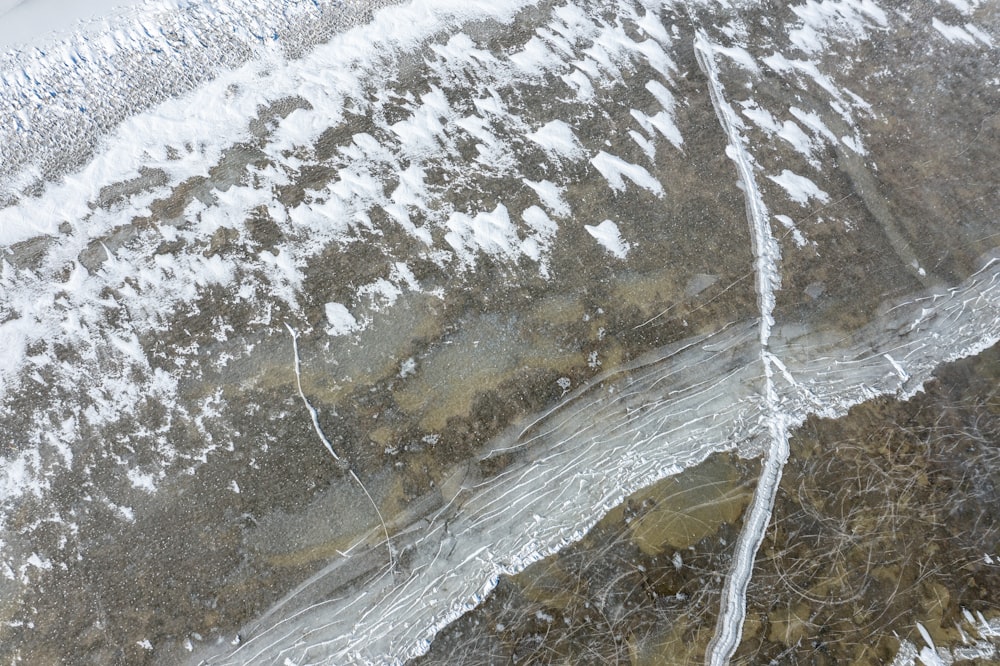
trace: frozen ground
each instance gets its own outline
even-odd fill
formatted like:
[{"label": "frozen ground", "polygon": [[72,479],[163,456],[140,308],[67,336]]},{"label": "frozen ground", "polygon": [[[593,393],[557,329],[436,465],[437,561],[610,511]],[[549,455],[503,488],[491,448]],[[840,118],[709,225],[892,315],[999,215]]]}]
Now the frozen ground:
[{"label": "frozen ground", "polygon": [[[425,653],[436,633],[485,598],[499,581],[575,543],[632,494],[729,451],[763,462],[732,550],[713,573],[717,621],[697,660],[728,664],[752,622],[755,563],[780,495],[791,435],[809,417],[835,418],[882,395],[912,396],[942,363],[978,353],[1000,339],[998,235],[1000,140],[999,17],[993,5],[919,3],[904,12],[865,0],[758,6],[588,0],[540,3],[421,0],[386,8],[315,2],[146,3],[34,48],[11,51],[0,64],[0,242],[3,246],[0,311],[0,654],[6,661],[97,663],[394,663]],[[917,621],[900,621],[896,646],[905,654],[922,636]],[[996,611],[996,596],[949,600],[952,610]]]}]

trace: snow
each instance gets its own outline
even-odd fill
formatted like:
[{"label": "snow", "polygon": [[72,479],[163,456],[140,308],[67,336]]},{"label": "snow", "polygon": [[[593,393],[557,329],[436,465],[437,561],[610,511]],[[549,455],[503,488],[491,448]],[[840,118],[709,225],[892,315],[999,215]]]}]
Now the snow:
[{"label": "snow", "polygon": [[154,475],[144,473],[137,468],[132,468],[127,471],[126,475],[133,487],[151,493],[155,492],[157,487]]},{"label": "snow", "polygon": [[796,225],[793,219],[787,215],[779,214],[774,216],[792,235],[794,241],[798,247],[803,247],[808,244],[808,242]]},{"label": "snow", "polygon": [[[628,134],[646,155],[650,161],[655,160],[655,153],[656,151],[654,143],[635,130],[629,130]],[[651,124],[649,128],[653,128]],[[639,113],[634,111],[633,111],[633,113]],[[647,130],[648,133],[651,130]]]},{"label": "snow", "polygon": [[841,144],[843,144],[855,153],[862,156],[867,154],[867,150],[856,136],[850,136],[846,135],[840,138]]},{"label": "snow", "polygon": [[11,47],[22,46],[44,39],[51,38],[52,34],[62,33],[79,28],[82,21],[113,13],[121,13],[125,8],[141,4],[140,0],[74,0],[70,2],[63,0],[0,0],[0,50]]},{"label": "snow", "polygon": [[595,226],[585,225],[585,229],[592,236],[609,252],[620,259],[625,259],[631,247],[631,245],[622,238],[617,224],[610,220],[606,220]]},{"label": "snow", "polygon": [[[672,113],[665,111],[661,111],[651,116],[637,110],[631,110],[631,114],[650,135],[653,129],[657,131],[670,141],[675,147],[681,148],[683,140],[679,130],[674,123]],[[645,152],[650,153],[644,147]]]},{"label": "snow", "polygon": [[52,562],[37,553],[32,553],[26,561],[28,565],[39,569],[46,570],[52,569]]},{"label": "snow", "polygon": [[785,169],[777,176],[768,176],[768,179],[781,186],[792,200],[804,206],[812,198],[824,203],[829,201],[829,195],[823,191],[810,179]]},{"label": "snow", "polygon": [[528,138],[536,143],[551,154],[573,160],[583,156],[583,148],[570,126],[562,120],[556,119],[547,123],[534,132],[527,135]]},{"label": "snow", "polygon": [[[636,23],[650,38],[637,43],[570,6],[503,63],[488,62],[461,33],[426,50],[423,35],[452,30],[456,17],[483,16],[502,20],[524,3],[419,1],[378,14],[372,30],[343,35],[295,62],[267,55],[177,99],[126,120],[82,171],[0,213],[0,241],[11,243],[48,234],[56,245],[45,261],[72,268],[57,284],[3,264],[2,284],[11,307],[22,315],[0,324],[0,347],[5,350],[0,378],[9,382],[22,369],[42,385],[56,357],[46,353],[27,356],[27,348],[54,341],[107,352],[113,365],[92,387],[93,404],[79,417],[95,427],[123,416],[147,393],[170,409],[177,395],[177,376],[149,368],[137,337],[151,333],[177,311],[193,309],[206,288],[220,285],[250,301],[259,293],[288,304],[289,317],[300,316],[305,263],[324,249],[382,232],[367,211],[380,206],[397,225],[426,246],[428,259],[474,269],[482,254],[513,263],[528,258],[544,277],[560,223],[573,216],[558,161],[547,164],[550,179],[531,180],[506,162],[515,147],[530,141],[538,159],[585,160],[589,154],[566,119],[521,121],[490,86],[549,72],[572,82],[582,100],[607,89],[632,62],[625,55],[641,54],[664,79],[647,82],[644,89],[663,110],[631,113],[647,136],[628,129],[631,139],[652,162],[658,133],[680,149],[669,75],[677,70],[660,45],[671,41],[664,22],[648,8]],[[540,462],[541,479],[560,478],[560,487],[588,486],[559,506],[545,507],[528,473],[515,493],[501,487],[475,488],[482,512],[457,523],[483,541],[496,537],[498,546],[455,553],[462,570],[441,575],[459,577],[452,592],[432,599],[441,605],[412,622],[414,634],[392,639],[396,649],[411,650],[456,609],[477,598],[500,571],[515,570],[578,537],[590,519],[629,491],[732,445],[734,434],[762,434],[747,423],[760,416],[756,393],[734,407],[732,397],[761,378],[752,374],[737,382],[719,381],[709,425],[690,421],[706,402],[701,394],[667,426],[657,423],[655,441],[631,441],[609,459],[611,437],[584,440],[571,461],[555,455]],[[195,201],[183,211],[184,229],[165,223],[159,231],[165,240],[194,241],[222,228],[244,232],[243,220],[259,205],[293,238],[254,256],[265,282],[248,281],[226,254],[152,254],[153,247],[109,248],[92,272],[75,260],[80,251],[132,216],[147,215],[149,202],[187,179],[207,175],[226,147],[247,137],[246,127],[261,105],[296,95],[309,103],[275,124],[264,148],[274,165],[246,175],[255,186],[228,183],[214,190],[215,201]],[[476,114],[458,114],[440,87],[407,100],[405,117],[391,125],[398,146],[361,132],[341,149],[337,183],[306,192],[305,202],[287,212],[272,195],[306,161],[317,137],[369,91],[386,87],[385,57],[413,52],[460,77],[487,67],[491,83],[477,92]],[[479,142],[478,162],[531,189],[539,201],[521,211],[496,202],[457,210],[450,201],[432,218],[431,160],[451,159],[456,128]],[[755,165],[716,75],[713,95],[748,202],[761,311],[757,345],[768,348],[778,255],[755,179]],[[885,373],[885,365],[905,367],[917,382],[928,373],[925,353],[936,362],[947,353],[962,353],[995,337],[996,322],[985,321],[990,306],[970,314],[968,347],[893,352],[870,363],[881,374],[860,389],[832,387],[822,408],[836,410],[863,394],[895,389],[906,373]],[[333,337],[357,332],[369,323],[363,312],[391,306],[405,291],[421,289],[406,263],[396,262],[389,273],[324,306],[327,332]],[[809,159],[822,141],[840,141],[859,154],[864,151],[858,136],[835,137],[817,115],[789,108],[795,122],[750,104],[741,113],[756,127],[781,138]],[[589,162],[617,193],[633,184],[662,198],[663,186],[647,169],[601,150]],[[163,169],[169,185],[123,201],[115,211],[95,210],[91,204],[106,185],[137,176],[140,165]],[[0,498],[46,492],[35,451],[2,461]],[[799,16],[815,15],[830,24],[845,12],[879,22],[873,2],[808,2]],[[775,421],[772,440],[779,441],[785,422],[776,411],[771,374],[780,372],[792,389],[798,372],[762,350],[767,382],[766,407]],[[811,180],[786,170],[771,179],[799,203],[830,198]],[[632,247],[611,219],[584,229],[611,255],[624,260]],[[744,48],[701,44],[700,57],[715,74],[715,55],[725,55],[746,72],[758,67]],[[47,443],[70,466],[75,423],[65,419]],[[409,631],[410,619],[390,603],[385,613],[352,614]],[[125,475],[134,489],[154,493],[164,474],[143,469]],[[820,74],[814,62],[771,61],[808,78]],[[104,328],[109,313],[126,312],[136,320],[135,328]],[[369,634],[361,629],[342,638],[383,645],[378,626]],[[777,215],[800,246],[807,243],[790,216]],[[622,477],[603,486],[591,480],[611,468]],[[774,485],[780,449],[760,487]],[[506,523],[485,527],[469,521],[490,522],[498,505]],[[399,364],[400,378],[416,372],[415,358]],[[398,174],[398,184],[389,194],[381,172]],[[821,39],[820,20],[810,20],[811,40]],[[705,277],[689,289],[695,295],[714,282]],[[124,42],[112,40],[93,47],[113,52]],[[849,94],[832,93],[849,116]],[[531,516],[529,532],[520,530],[520,510]],[[357,109],[377,121],[382,106]],[[22,185],[34,179],[29,167],[14,180]],[[985,44],[991,43],[968,24],[965,32]],[[510,139],[494,129],[500,121],[507,123]],[[270,321],[270,310],[262,306],[259,321]],[[220,325],[213,335],[223,341],[227,331]],[[25,122],[38,122],[27,105]],[[588,360],[595,367],[601,363],[595,351]],[[199,417],[214,413],[206,404]],[[58,230],[68,221],[72,234]]]},{"label": "snow", "polygon": [[838,139],[826,125],[817,113],[805,111],[795,106],[791,106],[788,111],[804,125],[816,134],[824,138],[831,143],[835,143]]},{"label": "snow", "polygon": [[528,179],[524,179],[523,182],[535,191],[541,203],[547,207],[550,212],[558,217],[569,217],[572,211],[569,205],[565,200],[563,196],[563,188],[546,179],[535,181]]},{"label": "snow", "polygon": [[932,19],[932,27],[945,37],[949,42],[956,43],[964,43],[969,45],[976,46],[976,39],[968,32],[960,26],[954,26],[945,24],[936,17]]},{"label": "snow", "polygon": [[[440,86],[407,101],[407,114],[390,125],[398,145],[360,132],[337,154],[347,161],[329,187],[306,193],[302,203],[287,210],[273,195],[308,158],[311,144],[351,106],[367,101],[367,90],[385,88],[384,58],[419,51],[428,36],[453,27],[472,15],[505,22],[525,3],[519,0],[503,3],[420,0],[376,15],[372,23],[337,35],[297,60],[285,59],[268,47],[249,50],[255,58],[189,91],[143,110],[141,81],[128,84],[136,98],[123,106],[124,120],[110,130],[98,151],[79,170],[0,211],[0,241],[7,246],[47,235],[53,244],[46,261],[53,266],[71,266],[68,277],[55,281],[6,265],[0,268],[6,303],[19,315],[0,324],[3,349],[0,383],[6,389],[31,376],[44,381],[35,368],[56,365],[51,355],[26,356],[29,346],[61,344],[110,350],[112,367],[102,371],[79,418],[95,429],[129,416],[142,396],[153,396],[170,409],[177,406],[178,377],[149,366],[138,340],[166,325],[179,312],[192,312],[207,289],[219,286],[258,310],[250,323],[269,325],[275,302],[284,302],[291,317],[299,316],[306,263],[328,244],[356,242],[360,230],[378,233],[367,210],[380,206],[394,222],[427,246],[432,261],[447,263],[452,253],[472,267],[478,254],[535,261],[542,277],[548,277],[548,257],[559,230],[554,220],[573,215],[558,178],[531,180],[491,159],[504,157],[522,136],[563,159],[587,159],[581,144],[567,121],[541,118],[535,131],[512,113],[491,85],[474,101],[478,115],[455,114]],[[675,69],[656,41],[633,42],[624,32],[571,7],[562,7],[547,42],[570,49],[571,59],[530,39],[521,54],[534,53],[537,66],[591,87],[609,85],[616,70],[646,57],[661,74]],[[522,210],[454,210],[430,205],[437,194],[425,181],[428,160],[453,156],[456,127],[478,139],[495,167],[534,190],[539,202]],[[192,178],[213,178],[213,168],[232,145],[245,140],[260,108],[290,98],[302,106],[267,126],[262,149],[273,163],[263,168],[223,174],[207,184],[212,194],[199,195],[134,248],[104,243],[127,220],[150,215],[149,205]],[[50,61],[72,62],[84,42],[97,50],[87,55],[100,64],[134,46],[133,35],[107,30],[99,44],[72,36],[48,53],[20,53],[12,62],[26,64],[32,80],[0,75],[11,94],[0,100],[40,124],[31,91],[62,81]],[[389,277],[362,286],[327,317],[330,335],[347,335],[368,324],[360,309],[386,307],[406,289],[420,289],[411,275],[396,269]],[[260,207],[283,229],[287,238],[243,263],[224,252],[203,253],[200,243],[221,229],[245,238],[247,218]],[[285,2],[266,6],[205,2],[171,9],[162,3],[135,9],[135,24],[156,34],[161,21],[188,20],[190,10],[224,25],[243,11],[280,13],[292,11]],[[429,64],[454,73],[492,67],[481,75],[500,86],[520,78],[515,62],[491,63],[460,34],[431,50],[445,60]],[[142,168],[162,171],[166,183],[123,200],[110,209],[94,205],[105,188],[139,177]],[[36,461],[6,460],[3,498],[44,490]],[[163,470],[152,466],[128,478],[134,488],[151,492],[161,482]],[[0,135],[0,148],[30,162],[36,155],[19,152],[27,134]],[[28,166],[0,184],[7,191],[32,183],[41,172]],[[627,178],[660,188],[641,166],[612,162]],[[667,42],[654,12],[642,9],[644,30]],[[128,311],[132,320],[122,331],[107,323],[107,311]],[[178,366],[193,368],[198,345],[179,350]],[[665,82],[646,88],[663,105],[672,99]],[[190,251],[156,252],[160,241],[193,245]],[[93,266],[85,268],[76,257],[87,247],[97,247]],[[513,132],[501,142],[492,126],[501,119]],[[384,172],[399,174],[397,186],[387,193]],[[158,450],[165,465],[177,456],[167,445]],[[76,129],[75,105],[61,122]],[[223,321],[212,334],[219,341],[228,337]],[[78,368],[57,367],[61,383]],[[580,68],[602,72],[592,82]],[[71,74],[84,80],[91,72],[80,69]],[[177,57],[192,68],[185,51]],[[602,35],[601,49],[589,48]],[[59,454],[69,463],[71,449]],[[12,170],[20,162],[3,160]]]},{"label": "snow", "polygon": [[888,16],[873,0],[808,0],[803,4],[791,8],[800,20],[798,26],[789,32],[790,41],[799,48],[808,53],[817,53],[825,48],[831,33],[857,39],[862,39],[871,27],[883,28],[888,25]]},{"label": "snow", "polygon": [[663,197],[665,193],[662,186],[644,167],[630,163],[616,156],[601,151],[589,161],[604,177],[611,188],[617,192],[625,191],[625,185],[623,177],[640,187],[649,191],[659,197]]},{"label": "snow", "polygon": [[384,278],[379,278],[371,283],[361,286],[356,293],[356,301],[359,302],[366,299],[372,310],[379,311],[394,304],[402,294],[402,290],[398,285],[391,281]]},{"label": "snow", "polygon": [[534,232],[522,241],[520,251],[533,261],[539,264],[539,273],[544,279],[550,276],[548,261],[552,246],[555,241],[558,227],[542,209],[536,206],[529,206],[522,214],[522,218],[530,231]]},{"label": "snow", "polygon": [[976,26],[970,23],[966,23],[964,27],[966,31],[984,44],[989,47],[993,47],[994,43],[992,37]]},{"label": "snow", "polygon": [[792,120],[785,120],[781,123],[768,111],[759,107],[751,100],[742,103],[743,108],[741,113],[755,125],[770,135],[776,135],[791,145],[794,150],[808,159],[811,164],[818,166],[820,162],[814,157],[813,142],[800,125]]},{"label": "snow", "polygon": [[969,14],[973,12],[974,6],[966,0],[945,0],[950,4],[964,14]]},{"label": "snow", "polygon": [[482,252],[492,257],[515,261],[519,253],[519,239],[506,207],[500,203],[494,210],[470,215],[460,212],[452,213],[447,222],[448,232],[445,237],[446,242],[454,249],[463,265],[470,267],[476,263],[475,252]]},{"label": "snow", "polygon": [[759,67],[754,59],[744,48],[737,46],[724,47],[719,45],[715,45],[714,49],[716,53],[727,57],[741,67],[751,72],[755,72],[759,71]]},{"label": "snow", "polygon": [[326,331],[330,336],[338,336],[345,335],[359,329],[360,327],[358,322],[344,304],[334,302],[330,302],[325,304],[325,313],[328,324]]}]

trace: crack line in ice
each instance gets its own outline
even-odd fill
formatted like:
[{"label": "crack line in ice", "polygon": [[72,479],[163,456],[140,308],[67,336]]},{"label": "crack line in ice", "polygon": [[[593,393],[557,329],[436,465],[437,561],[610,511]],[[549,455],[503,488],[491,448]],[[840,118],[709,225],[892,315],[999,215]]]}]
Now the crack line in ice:
[{"label": "crack line in ice", "polygon": [[[752,573],[754,561],[769,522],[784,466],[789,454],[788,431],[792,418],[781,409],[774,383],[775,359],[769,350],[769,340],[774,320],[775,293],[780,286],[780,275],[777,269],[780,258],[779,248],[770,230],[767,212],[754,177],[752,158],[746,150],[740,130],[742,123],[725,98],[714,59],[715,47],[699,29],[694,44],[697,61],[708,81],[712,102],[728,140],[727,155],[736,163],[743,189],[756,259],[756,285],[760,315],[759,336],[760,356],[764,371],[764,398],[763,413],[768,425],[769,441],[755,494],[736,544],[732,568],[723,589],[720,612],[715,631],[706,651],[705,663],[710,666],[721,666],[728,664],[740,641],[746,610],[746,592]],[[777,368],[787,374],[783,364]]]},{"label": "crack line in ice", "polygon": [[386,546],[389,556],[390,570],[395,570],[395,561],[390,538],[386,523],[377,504],[363,483],[346,461],[338,455],[319,424],[317,410],[311,405],[304,392],[301,382],[300,358],[297,343],[298,333],[289,324],[284,323],[292,338],[294,358],[294,370],[298,392],[311,417],[313,428],[328,451],[338,464],[343,467],[357,484],[368,499],[375,511],[381,524],[386,541]]}]

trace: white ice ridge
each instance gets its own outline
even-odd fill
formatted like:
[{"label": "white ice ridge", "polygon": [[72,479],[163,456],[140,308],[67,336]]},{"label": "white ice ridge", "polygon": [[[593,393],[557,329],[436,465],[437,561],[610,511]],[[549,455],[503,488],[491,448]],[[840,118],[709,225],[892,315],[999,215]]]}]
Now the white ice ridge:
[{"label": "white ice ridge", "polygon": [[771,232],[768,215],[756,182],[753,163],[740,130],[743,124],[725,97],[715,61],[715,47],[699,29],[694,46],[699,65],[708,80],[709,90],[716,113],[728,139],[727,155],[736,163],[744,195],[755,255],[756,285],[760,315],[759,333],[760,355],[764,373],[763,402],[761,418],[766,425],[769,439],[757,488],[736,545],[732,567],[722,593],[721,607],[715,633],[707,649],[705,660],[710,666],[721,666],[728,664],[740,641],[745,614],[746,593],[756,555],[768,525],[784,465],[788,457],[788,429],[794,419],[782,409],[774,381],[775,368],[787,371],[772,355],[769,348],[776,291],[780,288],[779,247]]},{"label": "white ice ridge", "polygon": [[[394,579],[379,576],[346,596],[340,588],[343,582],[375,573],[382,563],[379,534],[373,532],[350,550],[352,557],[338,558],[241,633],[244,642],[226,654],[196,654],[206,664],[397,664],[426,652],[436,632],[482,601],[503,574],[512,574],[583,537],[601,515],[640,488],[696,464],[712,453],[746,445],[759,438],[777,439],[786,423],[761,420],[761,385],[766,379],[760,364],[759,325],[749,321],[654,352],[570,395],[558,407],[499,437],[491,453],[512,455],[518,461],[495,476],[482,476],[476,462],[458,466],[436,494],[416,500],[413,515],[390,524],[396,549],[408,552],[408,571]],[[1000,341],[1000,259],[994,259],[957,288],[900,302],[862,329],[841,337],[780,324],[771,330],[772,394],[797,421],[812,413],[838,418],[854,405],[886,393],[908,396],[918,389],[940,363],[977,353]],[[777,484],[777,474],[765,475],[761,483]],[[905,381],[894,366],[906,367]]]},{"label": "white ice ridge", "polygon": [[396,525],[395,545],[410,552],[410,574],[404,579],[379,578],[360,594],[336,595],[329,601],[310,606],[306,600],[326,584],[355,568],[373,567],[363,548],[355,548],[351,558],[338,559],[312,580],[312,589],[299,589],[303,602],[285,598],[279,621],[249,627],[239,648],[224,657],[208,658],[209,664],[284,663],[399,663],[426,651],[435,633],[483,599],[503,574],[511,574],[581,538],[597,519],[637,489],[698,463],[713,452],[728,449],[734,440],[754,437],[755,390],[759,368],[753,363],[754,325],[734,325],[714,335],[690,340],[643,357],[629,366],[606,375],[590,387],[569,395],[557,409],[525,422],[499,438],[490,454],[514,456],[520,461],[495,476],[481,475],[475,462],[457,467],[438,495],[417,502],[431,505],[410,527]]}]

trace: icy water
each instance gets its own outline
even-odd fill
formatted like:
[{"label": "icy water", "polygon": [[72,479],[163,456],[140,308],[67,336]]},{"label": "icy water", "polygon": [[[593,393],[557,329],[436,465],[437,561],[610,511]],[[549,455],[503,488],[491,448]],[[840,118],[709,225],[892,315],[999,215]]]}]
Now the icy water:
[{"label": "icy water", "polygon": [[995,5],[916,3],[903,10],[866,1],[758,5],[636,2],[416,2],[387,7],[288,2],[259,7],[235,1],[152,6],[40,48],[9,53],[4,61],[0,162],[0,392],[0,658],[15,663],[741,663],[981,663],[997,658],[996,343],[1000,336],[1000,166],[1000,16]]}]

